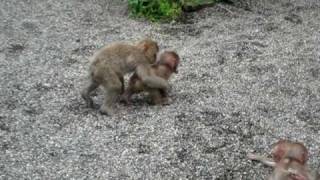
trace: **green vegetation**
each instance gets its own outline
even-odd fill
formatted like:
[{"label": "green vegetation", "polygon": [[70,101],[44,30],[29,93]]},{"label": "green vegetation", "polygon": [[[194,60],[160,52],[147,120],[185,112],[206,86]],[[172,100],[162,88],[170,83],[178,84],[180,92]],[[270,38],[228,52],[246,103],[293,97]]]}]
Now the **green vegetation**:
[{"label": "green vegetation", "polygon": [[166,0],[128,0],[130,10],[131,10],[132,15],[139,17],[145,17],[150,20],[152,21],[165,20],[171,20],[176,19],[181,15],[182,11],[181,5],[178,1]]},{"label": "green vegetation", "polygon": [[132,15],[136,17],[145,17],[150,20],[153,21],[158,21],[162,20],[166,21],[175,20],[182,16],[183,10],[188,9],[195,9],[198,7],[206,5],[212,4],[218,1],[219,0],[128,0],[129,8],[131,12]]}]

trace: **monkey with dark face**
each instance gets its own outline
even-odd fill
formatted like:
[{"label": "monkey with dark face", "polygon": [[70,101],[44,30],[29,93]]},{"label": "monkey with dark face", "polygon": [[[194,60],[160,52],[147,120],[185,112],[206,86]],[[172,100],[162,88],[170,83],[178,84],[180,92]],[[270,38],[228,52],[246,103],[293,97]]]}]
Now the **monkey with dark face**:
[{"label": "monkey with dark face", "polygon": [[83,98],[89,107],[93,107],[93,101],[89,94],[101,85],[105,91],[105,95],[103,104],[100,108],[100,112],[104,114],[111,115],[113,114],[113,105],[118,97],[124,90],[124,75],[134,71],[140,77],[142,82],[148,87],[153,88],[166,89],[168,88],[168,84],[167,80],[149,73],[149,65],[156,61],[156,56],[159,50],[158,45],[155,41],[149,39],[145,39],[134,45],[123,43],[114,43],[104,47],[97,52],[92,58],[89,73],[89,77],[90,81],[81,93]]},{"label": "monkey with dark face", "polygon": [[274,145],[271,151],[272,159],[266,158],[266,157],[253,154],[249,154],[248,159],[260,161],[265,164],[274,168],[273,174],[269,177],[269,180],[319,180],[320,178],[319,174],[317,172],[313,172],[308,168],[306,163],[308,159],[308,152],[306,147],[302,144],[297,142],[293,142],[285,140],[281,140]]},{"label": "monkey with dark face", "polygon": [[[133,94],[139,93],[144,91],[148,92],[151,99],[151,103],[157,105],[163,104],[167,104],[168,102],[168,97],[166,89],[160,88],[153,88],[146,85],[142,80],[139,74],[138,73],[134,73],[130,78],[128,88],[127,88],[122,96],[122,101],[126,102],[128,104],[130,103],[130,99]],[[152,76],[157,76],[164,79],[169,80],[170,76],[174,73],[178,73],[177,69],[180,61],[180,56],[179,58],[178,54],[173,51],[166,51],[162,53],[161,54],[159,59],[155,64],[151,65],[148,66],[150,66],[148,74]]]}]

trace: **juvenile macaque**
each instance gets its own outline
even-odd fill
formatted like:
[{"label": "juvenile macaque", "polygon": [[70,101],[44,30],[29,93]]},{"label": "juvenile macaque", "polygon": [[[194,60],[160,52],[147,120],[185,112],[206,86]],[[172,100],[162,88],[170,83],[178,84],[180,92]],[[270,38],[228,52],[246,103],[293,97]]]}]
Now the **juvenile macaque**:
[{"label": "juvenile macaque", "polygon": [[271,152],[272,157],[275,162],[279,162],[281,159],[285,158],[289,158],[294,159],[302,164],[306,164],[306,163],[308,159],[308,151],[306,147],[301,143],[297,142],[293,142],[286,140],[281,140],[279,141],[273,145]]},{"label": "juvenile macaque", "polygon": [[[122,97],[122,101],[126,102],[128,104],[130,103],[130,99],[133,94],[143,92],[141,91],[146,91],[148,92],[150,97],[151,97],[151,103],[154,104],[167,104],[168,102],[168,97],[166,89],[160,88],[153,88],[149,86],[148,86],[142,81],[142,77],[136,71],[130,78],[128,87],[124,93]],[[172,73],[177,73],[178,71],[177,72],[178,65],[180,61],[178,54],[173,51],[166,51],[162,53],[161,54],[159,60],[154,64],[150,65],[149,72],[148,70],[148,75],[153,76],[157,76],[167,80],[169,79]]]},{"label": "juvenile macaque", "polygon": [[141,81],[147,86],[152,88],[167,89],[169,83],[164,79],[153,75],[149,73],[149,65],[156,61],[156,56],[159,50],[158,45],[155,41],[146,38],[135,45],[131,45],[124,43],[114,43],[104,47],[97,52],[92,58],[89,73],[90,82],[87,86],[81,93],[82,96],[89,107],[93,107],[93,101],[90,95],[91,92],[101,85],[102,85],[105,90],[105,95],[103,104],[100,108],[100,112],[104,114],[112,115],[114,111],[112,107],[116,100],[119,94],[123,93],[124,89],[124,75],[131,72],[135,71],[138,76],[141,77]]},{"label": "juvenile macaque", "polygon": [[254,154],[248,154],[248,159],[260,161],[266,165],[275,168],[272,174],[269,178],[269,180],[319,180],[320,178],[317,172],[313,172],[308,168],[306,163],[308,159],[308,152],[306,148],[303,144],[295,142],[285,140],[281,140],[274,145],[271,151],[272,159],[266,157]]}]

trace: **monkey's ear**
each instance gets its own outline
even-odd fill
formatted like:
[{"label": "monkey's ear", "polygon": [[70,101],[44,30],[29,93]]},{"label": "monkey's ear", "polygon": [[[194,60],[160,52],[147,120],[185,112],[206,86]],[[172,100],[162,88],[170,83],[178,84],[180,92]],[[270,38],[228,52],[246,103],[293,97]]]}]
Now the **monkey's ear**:
[{"label": "monkey's ear", "polygon": [[139,43],[138,46],[138,48],[142,49],[143,52],[146,52],[148,50],[149,46],[147,43],[143,42],[144,43]]},{"label": "monkey's ear", "polygon": [[275,147],[274,147],[271,153],[273,157],[273,159],[277,162],[278,162],[283,158],[286,153],[285,150],[285,146],[284,148],[283,144],[279,144]]},{"label": "monkey's ear", "polygon": [[150,46],[146,43],[145,42],[142,46],[143,51],[146,52],[149,48]]},{"label": "monkey's ear", "polygon": [[178,66],[180,63],[180,59],[178,55],[177,55],[174,67],[174,71],[177,75],[178,71]]},{"label": "monkey's ear", "polygon": [[176,64],[174,67],[174,73],[178,74],[176,73],[178,73],[178,69],[176,68],[178,68]]},{"label": "monkey's ear", "polygon": [[309,155],[307,150],[303,153],[302,157],[298,158],[300,159],[298,160],[304,164],[306,163],[309,158]]}]

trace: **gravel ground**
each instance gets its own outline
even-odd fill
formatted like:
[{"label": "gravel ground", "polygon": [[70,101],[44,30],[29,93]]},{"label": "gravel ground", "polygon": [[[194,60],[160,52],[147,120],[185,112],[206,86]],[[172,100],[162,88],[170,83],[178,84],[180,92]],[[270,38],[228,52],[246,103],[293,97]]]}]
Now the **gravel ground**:
[{"label": "gravel ground", "polygon": [[[271,169],[246,159],[247,152],[265,153],[270,149],[270,145],[281,138],[302,141],[309,148],[311,156],[309,164],[314,169],[319,168],[320,126],[320,31],[320,0],[301,0],[263,1],[245,8],[222,4],[187,15],[186,23],[154,24],[129,18],[125,1],[99,0],[25,0],[0,0],[0,86],[0,179],[203,179],[264,179]],[[147,104],[145,96],[135,96],[133,106],[127,107],[121,104],[117,104],[118,113],[112,117],[100,115],[97,109],[87,109],[78,92],[85,84],[88,67],[88,59],[92,53],[104,45],[114,41],[136,41],[147,36],[151,37],[159,42],[161,48],[174,49],[180,54],[182,61],[179,71],[170,81],[172,87],[169,93],[173,104],[166,106],[151,106]],[[94,98],[98,105],[102,102],[102,94],[101,89]]]}]

